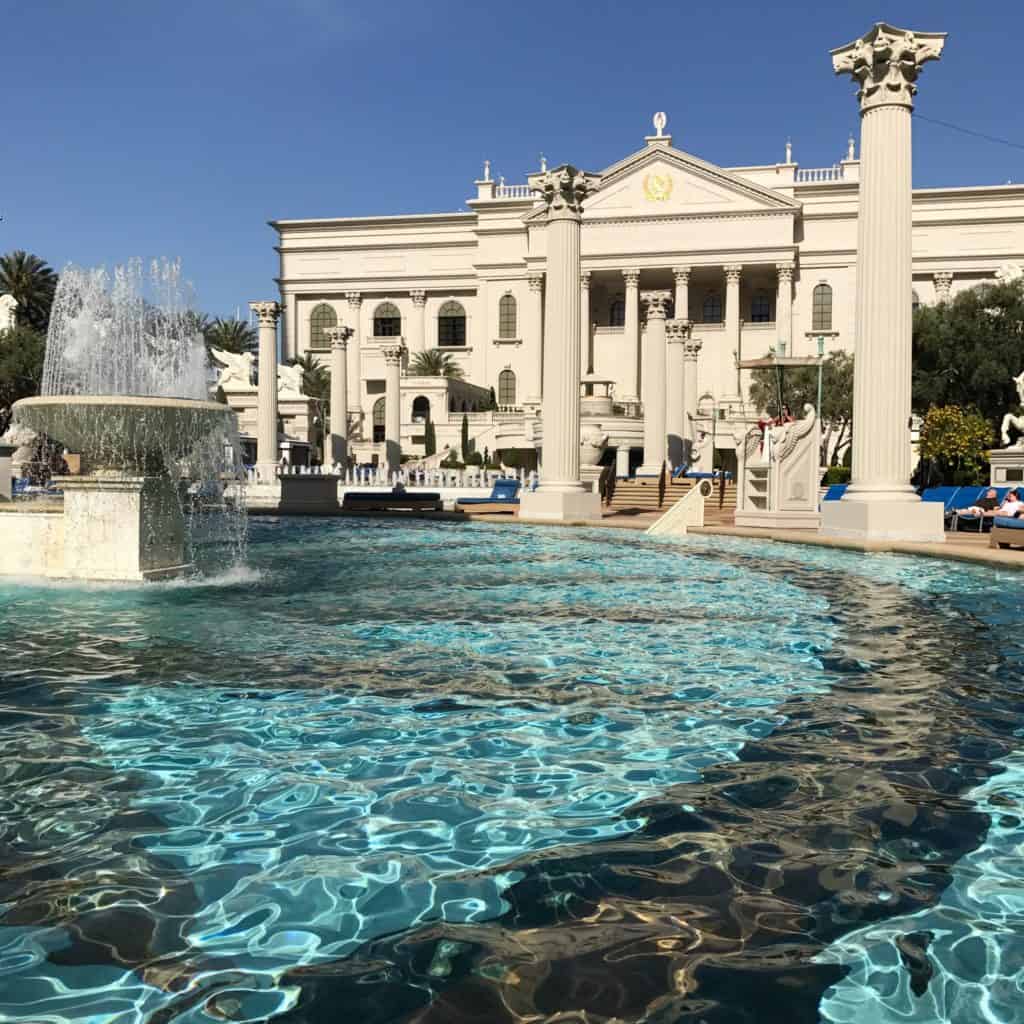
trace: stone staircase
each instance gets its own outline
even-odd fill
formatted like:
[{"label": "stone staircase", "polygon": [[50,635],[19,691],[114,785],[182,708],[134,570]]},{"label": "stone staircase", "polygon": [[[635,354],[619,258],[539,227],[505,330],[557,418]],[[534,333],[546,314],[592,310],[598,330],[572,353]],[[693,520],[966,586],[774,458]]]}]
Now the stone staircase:
[{"label": "stone staircase", "polygon": [[[616,515],[656,515],[664,512],[687,493],[694,484],[693,480],[672,481],[666,488],[664,503],[659,508],[658,497],[659,490],[657,478],[647,478],[638,480],[617,480],[611,505],[606,509]],[[726,482],[723,495],[718,481],[714,481],[714,493],[705,503],[705,525],[733,525],[736,503],[736,487],[733,481]]]}]

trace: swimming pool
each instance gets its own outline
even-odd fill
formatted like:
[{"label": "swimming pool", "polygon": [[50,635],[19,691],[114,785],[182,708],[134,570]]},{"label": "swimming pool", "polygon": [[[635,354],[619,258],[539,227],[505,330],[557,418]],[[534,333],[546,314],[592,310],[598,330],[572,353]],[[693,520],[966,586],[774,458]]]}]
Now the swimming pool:
[{"label": "swimming pool", "polygon": [[1011,1021],[1021,1000],[1024,915],[1021,629],[1020,575],[951,563],[708,538],[664,542],[616,532],[359,520],[265,520],[251,527],[248,568],[200,583],[138,587],[0,586],[3,701],[0,745],[0,1019],[15,1021],[534,1021],[574,1012],[594,1021],[903,1020]]}]

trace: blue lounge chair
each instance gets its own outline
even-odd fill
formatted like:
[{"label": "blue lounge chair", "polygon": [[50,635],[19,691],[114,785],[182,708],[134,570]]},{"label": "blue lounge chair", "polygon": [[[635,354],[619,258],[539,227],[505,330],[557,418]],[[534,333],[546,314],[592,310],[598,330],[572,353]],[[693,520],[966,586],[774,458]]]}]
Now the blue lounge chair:
[{"label": "blue lounge chair", "polygon": [[341,508],[346,511],[370,512],[377,511],[439,511],[444,508],[439,492],[406,491],[398,488],[393,490],[360,492],[350,490],[345,493]]},{"label": "blue lounge chair", "polygon": [[[992,524],[994,517],[959,512],[954,510],[952,529],[954,531],[958,530],[961,524],[972,527],[976,526],[978,533],[983,532],[986,523]],[[976,493],[967,494],[968,488],[962,488],[957,503],[959,508],[967,508],[977,503],[990,488],[986,486],[978,489]],[[1001,504],[1010,489],[1008,486],[1001,488],[995,488],[998,502]]]},{"label": "blue lounge chair", "polygon": [[824,501],[836,501],[841,499],[849,485],[847,484],[834,484],[828,486],[825,494],[822,499]]},{"label": "blue lounge chair", "polygon": [[1012,546],[1024,546],[1024,518],[1001,516],[994,516],[990,539],[990,547],[996,547],[1003,549]]},{"label": "blue lounge chair", "polygon": [[483,498],[461,498],[456,501],[456,510],[477,513],[515,513],[520,503],[518,496],[520,485],[517,480],[509,478],[499,478],[494,483],[490,497]]}]

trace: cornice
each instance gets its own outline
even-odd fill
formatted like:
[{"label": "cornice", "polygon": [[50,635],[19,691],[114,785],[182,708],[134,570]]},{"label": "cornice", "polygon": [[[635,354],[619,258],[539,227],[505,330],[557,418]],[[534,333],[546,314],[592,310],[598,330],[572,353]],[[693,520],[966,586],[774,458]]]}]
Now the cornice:
[{"label": "cornice", "polygon": [[595,217],[589,218],[584,216],[582,226],[584,230],[591,225],[609,225],[643,223],[686,223],[696,221],[731,219],[737,220],[760,219],[767,217],[793,217],[800,212],[797,208],[780,209],[733,211],[719,211],[688,214],[671,214]]},{"label": "cornice", "polygon": [[460,223],[477,220],[476,212],[457,211],[448,213],[430,213],[320,218],[315,218],[284,220],[268,220],[267,225],[280,232],[283,228],[290,231],[300,231],[321,229],[326,227],[352,225],[365,227],[380,224],[390,226],[406,223],[414,224],[423,223],[440,224],[447,223]]},{"label": "cornice", "polygon": [[475,237],[463,240],[408,242],[397,240],[391,243],[345,243],[310,246],[275,246],[275,251],[282,255],[320,254],[340,252],[373,252],[388,255],[397,251],[463,248],[475,248],[477,244]]}]

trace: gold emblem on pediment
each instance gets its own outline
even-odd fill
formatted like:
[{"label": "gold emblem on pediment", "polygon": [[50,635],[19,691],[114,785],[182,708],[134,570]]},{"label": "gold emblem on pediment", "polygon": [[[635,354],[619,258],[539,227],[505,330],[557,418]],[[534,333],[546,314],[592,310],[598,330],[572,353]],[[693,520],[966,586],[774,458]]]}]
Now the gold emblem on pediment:
[{"label": "gold emblem on pediment", "polygon": [[673,185],[671,174],[667,173],[649,173],[643,177],[643,187],[645,198],[649,201],[665,201],[671,196]]}]

